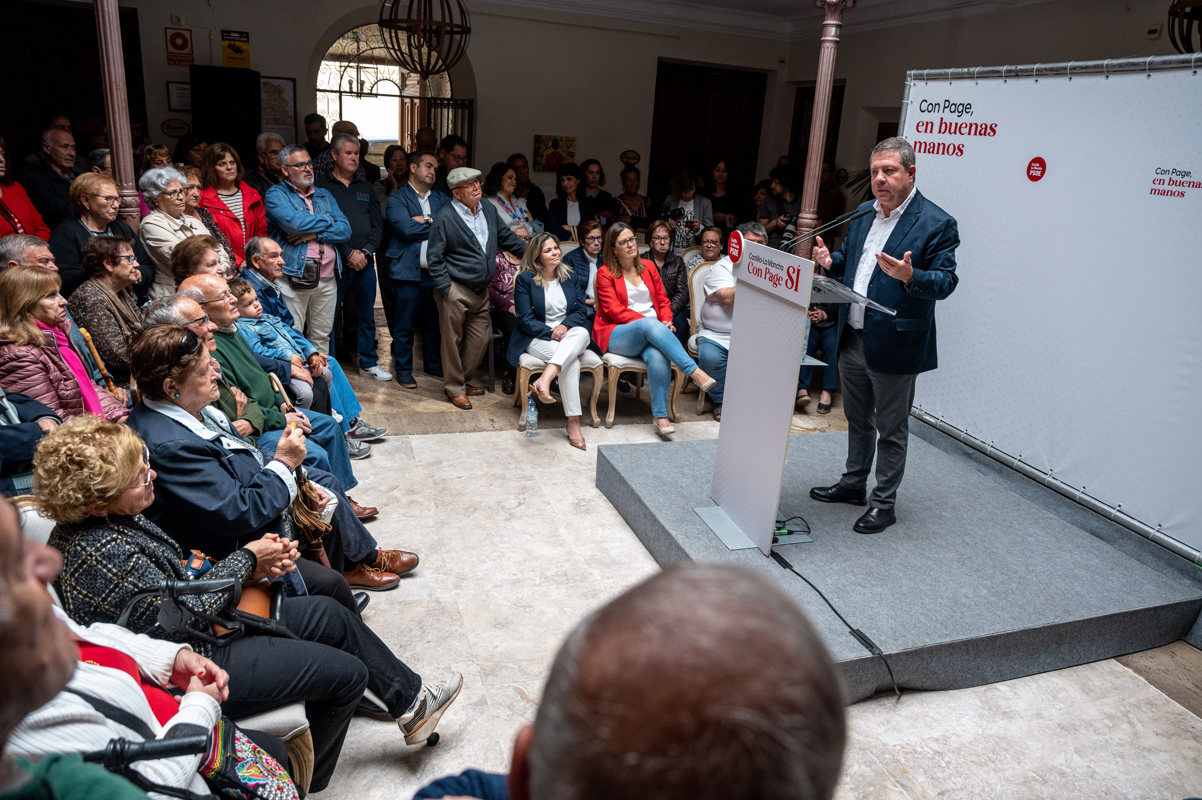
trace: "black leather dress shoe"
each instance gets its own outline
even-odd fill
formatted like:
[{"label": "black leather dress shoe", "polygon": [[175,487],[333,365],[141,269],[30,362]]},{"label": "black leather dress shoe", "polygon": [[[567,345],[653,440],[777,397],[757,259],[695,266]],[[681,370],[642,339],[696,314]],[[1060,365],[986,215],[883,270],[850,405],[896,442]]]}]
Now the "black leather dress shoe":
[{"label": "black leather dress shoe", "polygon": [[352,593],[353,598],[358,612],[361,614],[370,602],[370,597],[367,592],[358,591]]},{"label": "black leather dress shoe", "polygon": [[827,487],[813,487],[809,493],[810,497],[820,502],[833,503],[844,503],[861,506],[866,505],[866,495],[864,489],[856,489],[840,484]]},{"label": "black leather dress shoe", "polygon": [[870,507],[855,523],[852,530],[862,534],[874,534],[882,532],[896,522],[894,511],[888,508]]}]

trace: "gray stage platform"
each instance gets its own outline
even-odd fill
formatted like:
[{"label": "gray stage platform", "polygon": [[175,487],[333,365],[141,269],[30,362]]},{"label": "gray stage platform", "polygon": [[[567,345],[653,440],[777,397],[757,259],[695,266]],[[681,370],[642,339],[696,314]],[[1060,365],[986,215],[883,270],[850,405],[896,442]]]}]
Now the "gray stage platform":
[{"label": "gray stage platform", "polygon": [[[778,551],[828,596],[853,625],[864,631],[885,652],[902,688],[930,690],[959,688],[1005,680],[1155,647],[1186,637],[1202,610],[1202,579],[1191,564],[916,421],[912,421],[911,447],[898,508],[898,523],[882,535],[861,536],[850,529],[861,508],[812,502],[807,488],[834,482],[840,474],[846,446],[846,434],[814,434],[791,437],[780,515],[802,514],[812,528],[815,542],[782,546]],[[859,644],[809,587],[757,550],[728,551],[692,510],[707,503],[717,440],[604,446],[599,449],[596,483],[661,566],[691,560],[744,565],[764,572],[795,597],[809,613],[843,670],[852,702],[892,687],[881,661]]]}]

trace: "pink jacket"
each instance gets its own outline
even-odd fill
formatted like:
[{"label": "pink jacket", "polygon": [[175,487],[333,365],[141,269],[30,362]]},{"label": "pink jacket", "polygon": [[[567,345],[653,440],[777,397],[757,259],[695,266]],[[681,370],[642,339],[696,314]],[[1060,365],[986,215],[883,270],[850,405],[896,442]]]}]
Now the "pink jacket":
[{"label": "pink jacket", "polygon": [[[46,405],[64,420],[85,413],[79,385],[58,351],[52,338],[48,337],[41,346],[15,343],[11,341],[0,341],[0,384],[5,391],[24,394]],[[106,420],[121,422],[129,414],[128,410],[118,399],[101,387],[96,387]]]}]

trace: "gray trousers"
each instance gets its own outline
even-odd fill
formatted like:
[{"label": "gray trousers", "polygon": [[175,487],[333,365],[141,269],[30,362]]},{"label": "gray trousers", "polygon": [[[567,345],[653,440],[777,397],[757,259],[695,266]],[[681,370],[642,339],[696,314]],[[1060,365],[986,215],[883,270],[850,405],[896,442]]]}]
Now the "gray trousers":
[{"label": "gray trousers", "polygon": [[916,374],[889,374],[873,371],[867,364],[864,354],[862,333],[849,327],[843,330],[844,345],[838,361],[844,411],[848,422],[848,453],[845,472],[839,484],[863,490],[876,455],[876,484],[869,499],[869,506],[892,509],[904,473],[908,441],[908,423],[916,382]]}]

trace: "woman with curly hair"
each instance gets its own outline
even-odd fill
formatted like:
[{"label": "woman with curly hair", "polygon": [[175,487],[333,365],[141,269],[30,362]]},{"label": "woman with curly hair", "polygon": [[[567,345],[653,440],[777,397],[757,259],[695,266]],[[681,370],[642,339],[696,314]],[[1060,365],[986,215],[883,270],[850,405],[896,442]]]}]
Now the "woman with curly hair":
[{"label": "woman with curly hair", "polygon": [[[316,763],[310,790],[319,791],[329,783],[351,718],[367,687],[382,701],[409,745],[425,741],[462,684],[456,673],[450,688],[426,685],[362,621],[355,611],[331,597],[318,595],[284,596],[280,600],[279,621],[295,638],[263,634],[249,624],[242,636],[213,642],[207,621],[191,618],[180,629],[166,630],[159,626],[160,594],[150,594],[136,601],[126,624],[133,631],[188,644],[232,675],[224,713],[236,718],[303,701],[312,730]],[[35,458],[34,491],[43,512],[58,523],[51,534],[51,544],[62,552],[65,564],[56,585],[65,610],[79,623],[114,622],[138,592],[161,585],[163,580],[188,580],[181,563],[189,555],[173,535],[142,515],[155,502],[155,475],[148,447],[131,428],[89,419],[62,426],[40,443]],[[155,396],[168,392],[190,409],[212,394],[211,357],[198,336],[176,326],[157,326],[140,336],[134,350],[135,374],[149,377],[136,366],[150,355],[174,360]],[[204,577],[232,577],[245,587],[277,579],[296,570],[302,561],[292,540],[268,532],[246,540],[210,565]],[[303,437],[298,433],[282,439],[272,463],[282,469],[262,469],[258,480],[273,484],[286,503],[293,488],[285,480],[303,459]],[[221,413],[203,406],[195,428],[225,437],[235,437]],[[185,603],[204,615],[224,609],[230,598],[224,592],[191,596]],[[180,435],[200,437],[180,426]]]}]

